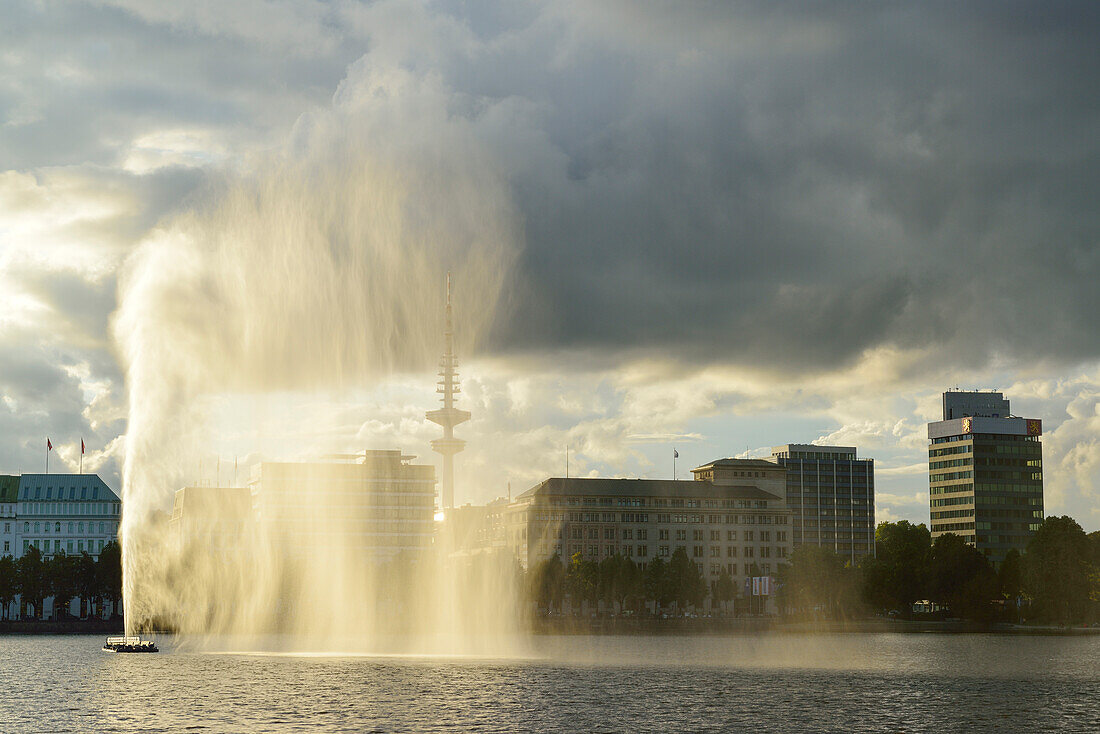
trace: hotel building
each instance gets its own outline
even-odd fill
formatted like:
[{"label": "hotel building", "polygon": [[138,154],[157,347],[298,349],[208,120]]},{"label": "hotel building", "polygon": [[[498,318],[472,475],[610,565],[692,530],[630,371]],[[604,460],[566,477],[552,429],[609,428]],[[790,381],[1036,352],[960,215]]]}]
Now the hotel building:
[{"label": "hotel building", "polygon": [[118,527],[121,517],[121,500],[96,474],[24,474],[18,477],[7,476],[0,479],[0,554],[19,558],[32,546],[39,549],[43,556],[48,558],[62,551],[68,555],[77,555],[86,552],[95,559],[106,544],[117,540]]},{"label": "hotel building", "polygon": [[679,547],[698,565],[709,583],[728,570],[739,589],[750,575],[772,575],[791,552],[790,515],[785,502],[786,468],[766,460],[722,459],[694,469],[694,480],[609,479],[551,477],[523,493],[510,505],[505,520],[507,543],[525,568],[557,554],[565,564],[578,552],[586,560],[598,561],[618,553],[642,565],[657,557],[667,561]]},{"label": "hotel building", "polygon": [[1010,549],[1024,550],[1030,537],[1042,522],[1044,513],[1041,434],[1042,420],[1012,416],[1008,399],[998,392],[970,392],[950,391],[943,394],[943,420],[928,424],[931,535],[934,539],[945,533],[955,533],[987,555],[993,563],[999,563]]},{"label": "hotel building", "polygon": [[[20,476],[0,475],[0,555],[19,559],[32,547],[37,548],[47,561],[60,553],[70,556],[78,556],[86,552],[95,561],[107,543],[116,542],[121,514],[121,499],[96,474],[24,474]],[[46,619],[55,613],[52,596],[43,600]],[[6,611],[8,616],[18,615],[22,605],[14,601]],[[80,600],[74,599],[70,605],[70,613],[80,613]],[[108,604],[100,613],[109,614],[112,607]]]}]

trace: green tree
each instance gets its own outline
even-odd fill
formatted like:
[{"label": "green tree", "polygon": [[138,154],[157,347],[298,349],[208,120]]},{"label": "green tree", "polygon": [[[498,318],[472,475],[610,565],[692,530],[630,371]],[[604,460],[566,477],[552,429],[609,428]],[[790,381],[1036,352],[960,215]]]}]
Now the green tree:
[{"label": "green tree", "polygon": [[731,602],[734,598],[736,594],[736,587],[734,583],[728,567],[725,567],[722,572],[712,585],[712,597],[721,604]]},{"label": "green tree", "polygon": [[9,609],[17,594],[18,580],[15,561],[9,554],[0,558],[0,619],[8,619]]},{"label": "green tree", "polygon": [[565,587],[573,604],[579,606],[582,601],[595,602],[596,598],[599,575],[598,564],[592,561],[586,561],[579,552],[572,556],[571,561],[565,575]]},{"label": "green tree", "polygon": [[71,602],[79,593],[77,577],[76,558],[68,556],[62,551],[55,555],[46,565],[50,593],[54,599],[53,605],[55,617],[60,618],[68,615],[69,606]]},{"label": "green tree", "polygon": [[41,619],[43,612],[43,602],[49,591],[45,565],[38,547],[30,546],[16,562],[17,572],[17,587],[21,600],[21,611],[20,616],[28,616],[23,613],[27,606],[32,606],[37,614]]},{"label": "green tree", "polygon": [[997,571],[997,576],[1000,593],[1005,601],[1006,619],[1015,622],[1019,621],[1021,600],[1024,596],[1023,577],[1023,563],[1022,556],[1016,548],[1008,550]]},{"label": "green tree", "polygon": [[122,571],[121,548],[116,542],[110,542],[101,550],[96,565],[95,573],[97,578],[96,587],[100,594],[111,602],[114,616],[120,616],[122,609],[121,605],[122,591]]},{"label": "green tree", "polygon": [[561,559],[558,555],[554,556],[535,565],[528,573],[528,597],[540,607],[552,611],[556,608],[560,610],[564,589],[565,572]]},{"label": "green tree", "polygon": [[912,603],[928,596],[927,571],[931,542],[930,533],[924,524],[914,525],[905,520],[894,523],[880,523],[876,529],[876,554],[863,557],[860,566],[862,572],[864,599],[875,608],[898,610],[908,617],[911,613]]},{"label": "green tree", "polygon": [[92,613],[92,605],[98,594],[95,562],[87,552],[82,552],[76,559],[76,577],[78,592],[81,599],[81,617],[89,617]]},{"label": "green tree", "polygon": [[689,603],[697,606],[701,606],[707,590],[706,584],[702,574],[698,567],[688,556],[684,547],[678,547],[673,554],[668,567],[668,574],[671,594],[681,611]]},{"label": "green tree", "polygon": [[829,617],[845,617],[854,614],[858,607],[858,581],[855,571],[843,558],[830,548],[809,544],[797,547],[791,555],[786,565],[781,566],[778,573],[779,589],[778,593],[780,606],[801,614],[822,614]]},{"label": "green tree", "polygon": [[625,610],[629,601],[641,595],[642,587],[642,575],[640,569],[628,558],[618,553],[601,561],[599,568],[599,575],[600,597],[606,601],[618,603],[620,610]]},{"label": "green tree", "polygon": [[1039,617],[1051,622],[1070,623],[1085,619],[1090,611],[1090,596],[1096,568],[1091,561],[1091,549],[1088,537],[1078,523],[1068,516],[1052,517],[1046,519],[1030,540],[1023,558],[1025,587],[1033,601],[1033,608]]},{"label": "green tree", "polygon": [[647,564],[643,579],[643,589],[646,598],[655,602],[654,612],[658,613],[661,607],[671,603],[672,597],[668,566],[661,557],[656,557]]},{"label": "green tree", "polygon": [[987,557],[956,534],[948,533],[938,537],[932,546],[929,563],[929,589],[931,598],[938,603],[945,604],[955,616],[968,619],[987,621],[991,619],[993,611],[992,600],[998,596],[999,586],[997,577]]}]

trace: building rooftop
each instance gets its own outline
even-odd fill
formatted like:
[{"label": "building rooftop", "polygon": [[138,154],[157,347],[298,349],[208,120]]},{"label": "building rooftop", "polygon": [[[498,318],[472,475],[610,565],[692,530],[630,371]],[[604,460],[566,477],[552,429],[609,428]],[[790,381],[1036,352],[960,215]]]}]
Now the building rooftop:
[{"label": "building rooftop", "polygon": [[974,417],[1003,418],[1011,417],[1010,401],[1004,398],[1003,393],[996,391],[966,391],[952,390],[943,393],[942,398],[943,409],[942,420],[950,420],[967,416]]},{"label": "building rooftop", "polygon": [[96,474],[42,474],[22,474],[19,478],[20,482],[19,500],[47,500],[120,502],[118,495]]},{"label": "building rooftop", "polygon": [[[708,481],[688,480],[603,478],[571,478],[551,477],[519,495],[517,500],[541,495],[592,496],[629,496],[683,498],[756,499],[776,501],[776,496],[757,487],[744,485],[715,485]],[[771,468],[777,467],[770,462],[761,462]]]},{"label": "building rooftop", "polygon": [[848,453],[855,454],[858,447],[850,446],[816,445],[817,444],[786,444],[772,448],[772,455],[774,456],[779,453],[796,451],[810,453]]},{"label": "building rooftop", "polygon": [[4,475],[0,475],[0,502],[7,503],[13,503],[17,501],[19,483],[20,479],[18,476]]},{"label": "building rooftop", "polygon": [[722,458],[700,466],[692,470],[693,472],[711,468],[729,467],[740,468],[754,468],[774,470],[777,469],[777,465],[772,461],[765,459]]}]

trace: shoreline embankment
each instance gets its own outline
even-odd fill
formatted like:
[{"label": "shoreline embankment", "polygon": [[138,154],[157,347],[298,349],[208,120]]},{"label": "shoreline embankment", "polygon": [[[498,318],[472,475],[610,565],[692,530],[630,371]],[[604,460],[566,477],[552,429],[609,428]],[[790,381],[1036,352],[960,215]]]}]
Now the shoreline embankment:
[{"label": "shoreline embankment", "polygon": [[[911,620],[872,618],[837,621],[797,621],[788,619],[764,617],[728,617],[706,618],[676,617],[587,617],[561,615],[530,619],[526,627],[529,634],[540,635],[743,635],[761,634],[774,635],[855,634],[877,633],[918,634],[936,633],[945,634],[979,633],[1066,636],[1100,634],[1100,626],[1019,625],[1002,623],[986,624],[955,620]],[[121,618],[108,619],[62,620],[0,620],[0,635],[114,635],[123,633],[124,624]]]},{"label": "shoreline embankment", "polygon": [[966,633],[985,633],[1027,635],[1085,635],[1100,634],[1100,626],[1082,627],[996,623],[979,623],[960,620],[911,620],[870,618],[838,621],[832,620],[797,621],[788,619],[763,617],[730,617],[708,618],[673,617],[665,619],[654,617],[601,617],[589,618],[564,615],[555,617],[542,617],[531,620],[529,629],[534,635],[603,635],[760,634],[809,635],[814,634],[875,633],[896,633],[900,634],[931,633],[955,634]]},{"label": "shoreline embankment", "polygon": [[8,620],[0,621],[0,635],[123,635],[124,623],[121,618],[103,619],[93,618],[87,619],[53,620]]}]

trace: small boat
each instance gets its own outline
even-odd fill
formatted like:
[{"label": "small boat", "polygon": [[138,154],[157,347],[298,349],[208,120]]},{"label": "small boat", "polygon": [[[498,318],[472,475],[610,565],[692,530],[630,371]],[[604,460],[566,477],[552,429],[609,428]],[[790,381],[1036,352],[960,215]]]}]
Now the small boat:
[{"label": "small boat", "polygon": [[155,653],[159,651],[155,643],[151,640],[143,640],[138,636],[114,636],[107,637],[103,646],[103,651],[121,653]]}]

